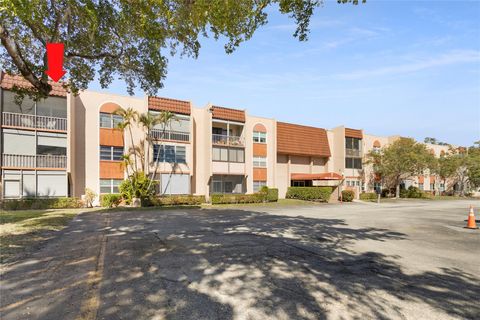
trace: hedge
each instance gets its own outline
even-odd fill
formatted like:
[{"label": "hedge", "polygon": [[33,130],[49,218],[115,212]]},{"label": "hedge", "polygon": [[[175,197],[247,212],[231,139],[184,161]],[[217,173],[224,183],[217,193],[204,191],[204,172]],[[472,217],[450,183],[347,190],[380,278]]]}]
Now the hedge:
[{"label": "hedge", "polygon": [[122,200],[122,196],[119,194],[103,194],[105,195],[101,195],[100,202],[100,203],[102,207],[107,207],[109,208],[116,207],[120,204]]},{"label": "hedge", "polygon": [[83,207],[83,202],[79,198],[69,197],[65,197],[61,198],[31,198],[19,199],[3,200],[1,204],[2,209],[7,210],[20,210],[43,209],[54,209],[75,208],[79,208]]},{"label": "hedge", "polygon": [[166,196],[154,197],[150,198],[150,205],[154,206],[185,205],[200,205],[207,202],[205,196],[183,195],[173,195],[171,196]]},{"label": "hedge", "polygon": [[289,187],[287,191],[286,198],[305,200],[319,201],[324,202],[328,202],[333,190],[331,187]]},{"label": "hedge", "polygon": [[265,198],[265,195],[261,193],[257,193],[253,194],[215,194],[211,195],[211,203],[214,204],[229,204],[256,203],[260,203],[264,202]]},{"label": "hedge", "polygon": [[342,201],[345,202],[349,202],[353,201],[353,200],[355,196],[355,192],[352,190],[343,190],[342,193]]},{"label": "hedge", "polygon": [[361,193],[359,197],[361,199],[359,200],[368,201],[373,201],[377,200],[377,194],[373,192],[363,192],[365,193]]},{"label": "hedge", "polygon": [[262,187],[259,193],[260,193],[264,195],[264,201],[269,202],[277,202],[278,200],[278,189],[276,188],[270,188],[266,186],[265,186],[263,187]]}]

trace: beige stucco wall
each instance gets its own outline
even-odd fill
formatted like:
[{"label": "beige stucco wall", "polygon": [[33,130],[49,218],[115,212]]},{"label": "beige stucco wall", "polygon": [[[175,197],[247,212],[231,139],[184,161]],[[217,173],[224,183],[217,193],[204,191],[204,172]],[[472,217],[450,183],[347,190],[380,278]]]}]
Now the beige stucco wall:
[{"label": "beige stucco wall", "polygon": [[[101,93],[90,91],[83,91],[75,98],[75,102],[76,113],[79,117],[75,120],[74,143],[74,148],[76,151],[76,167],[75,172],[80,178],[83,173],[85,178],[84,187],[89,188],[99,194],[100,190],[99,163],[100,165],[99,142],[99,111],[102,105],[106,103],[114,103],[125,109],[130,107],[141,113],[147,112],[148,108],[146,98],[142,98]],[[144,133],[142,128],[136,126],[132,126],[132,132],[134,144],[144,138]],[[132,145],[129,133],[125,132],[126,136],[125,151]],[[77,193],[81,192],[82,181],[80,179],[75,182]],[[81,135],[81,129],[83,123],[84,129],[84,136]]]},{"label": "beige stucco wall", "polygon": [[277,160],[276,147],[276,121],[272,119],[252,116],[246,113],[246,119],[244,133],[246,146],[245,151],[245,172],[247,176],[247,193],[253,193],[253,183],[254,179],[253,170],[253,130],[256,124],[261,124],[267,129],[267,138],[266,142],[267,146],[267,186],[274,187],[276,183],[275,170],[275,165]]}]

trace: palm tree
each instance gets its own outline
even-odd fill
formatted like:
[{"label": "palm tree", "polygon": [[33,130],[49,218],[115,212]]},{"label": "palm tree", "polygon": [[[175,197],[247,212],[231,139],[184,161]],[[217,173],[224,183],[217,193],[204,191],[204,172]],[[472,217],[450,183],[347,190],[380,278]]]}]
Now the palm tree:
[{"label": "palm tree", "polygon": [[[162,133],[160,138],[165,138],[166,128],[170,125],[172,121],[177,120],[176,115],[169,111],[161,111],[156,117],[156,124],[160,124],[162,127]],[[149,183],[148,189],[150,189],[156,174],[160,160],[160,155],[161,145],[162,145],[160,142],[159,147],[157,153],[154,158],[155,160],[155,165],[153,173]]]},{"label": "palm tree", "polygon": [[145,147],[144,149],[145,140],[141,140],[139,144],[137,145],[131,146],[128,151],[128,155],[134,155],[132,156],[137,157],[140,159],[141,169],[142,172],[145,172]]},{"label": "palm tree", "polygon": [[127,173],[128,178],[130,176],[128,168],[132,166],[132,162],[130,156],[131,155],[125,154],[123,155],[122,156],[122,167],[124,167]]},{"label": "palm tree", "polygon": [[[131,127],[138,119],[139,113],[132,108],[130,107],[126,109],[120,108],[115,111],[114,114],[121,116],[124,120],[116,126],[124,130],[128,128],[129,133],[131,141],[131,146],[134,146],[134,143],[132,131]],[[134,153],[134,159],[135,169],[134,171],[138,170],[137,156]]]},{"label": "palm tree", "polygon": [[157,125],[159,121],[158,117],[149,112],[140,115],[138,120],[145,130],[146,134],[146,140],[147,144],[146,146],[145,165],[147,177],[149,174],[149,164],[150,162],[149,153],[151,145],[153,148],[153,140],[150,134],[155,125]]}]

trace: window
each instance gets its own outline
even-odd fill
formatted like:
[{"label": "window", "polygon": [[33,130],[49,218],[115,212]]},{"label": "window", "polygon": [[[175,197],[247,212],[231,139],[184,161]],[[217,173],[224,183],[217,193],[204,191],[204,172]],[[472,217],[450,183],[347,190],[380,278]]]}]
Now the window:
[{"label": "window", "polygon": [[361,143],[362,139],[356,138],[346,137],[345,140],[346,149],[361,150]]},{"label": "window", "polygon": [[374,182],[374,189],[377,194],[381,193],[381,189],[382,189],[381,183],[377,182]]},{"label": "window", "polygon": [[254,192],[258,192],[262,189],[261,188],[267,185],[266,182],[267,181],[253,181],[253,190]]},{"label": "window", "polygon": [[267,161],[266,157],[253,156],[253,166],[256,167],[266,167],[267,165]]},{"label": "window", "polygon": [[156,143],[153,147],[153,158],[156,162],[159,155],[159,162],[178,163],[186,163],[186,146],[164,145],[156,145]]},{"label": "window", "polygon": [[445,191],[445,186],[442,182],[440,185],[440,191],[443,192]]},{"label": "window", "polygon": [[107,193],[119,193],[119,186],[122,182],[124,180],[114,179],[100,179],[100,193],[104,194]]},{"label": "window", "polygon": [[305,185],[305,181],[292,181],[291,184],[294,187],[304,187]]},{"label": "window", "polygon": [[436,184],[432,183],[430,185],[430,190],[434,190],[435,189],[435,185]]},{"label": "window", "polygon": [[253,142],[258,143],[266,143],[266,133],[264,132],[260,132],[254,131],[253,134]]},{"label": "window", "polygon": [[217,147],[213,147],[212,150],[212,160],[215,161],[231,162],[244,163],[245,159],[244,158],[244,149],[236,148]]},{"label": "window", "polygon": [[107,113],[100,113],[100,127],[103,128],[115,128],[119,126],[117,125],[123,121],[123,119],[121,116],[113,114]]},{"label": "window", "polygon": [[123,152],[123,147],[105,146],[100,146],[100,160],[120,161],[122,160]]},{"label": "window", "polygon": [[219,193],[232,193],[237,194],[245,192],[244,187],[244,177],[237,175],[213,175],[212,178],[211,188],[210,190],[212,194]]},{"label": "window", "polygon": [[423,183],[419,183],[419,189],[423,191],[424,189],[424,184]]},{"label": "window", "polygon": [[362,169],[362,159],[360,158],[352,158],[349,157],[345,158],[345,167],[351,169]]}]

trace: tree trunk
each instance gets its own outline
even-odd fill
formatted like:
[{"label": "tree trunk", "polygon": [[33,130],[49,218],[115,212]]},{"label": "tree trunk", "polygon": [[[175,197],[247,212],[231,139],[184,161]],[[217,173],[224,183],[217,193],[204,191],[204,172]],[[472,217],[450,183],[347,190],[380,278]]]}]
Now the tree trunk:
[{"label": "tree trunk", "polygon": [[396,197],[397,199],[400,198],[400,185],[398,182],[396,185]]}]

